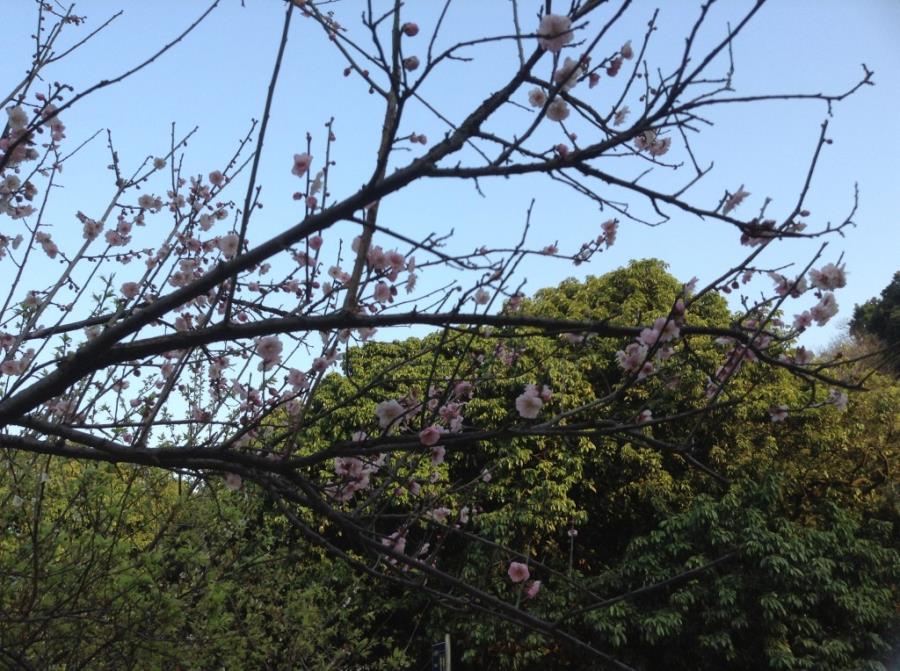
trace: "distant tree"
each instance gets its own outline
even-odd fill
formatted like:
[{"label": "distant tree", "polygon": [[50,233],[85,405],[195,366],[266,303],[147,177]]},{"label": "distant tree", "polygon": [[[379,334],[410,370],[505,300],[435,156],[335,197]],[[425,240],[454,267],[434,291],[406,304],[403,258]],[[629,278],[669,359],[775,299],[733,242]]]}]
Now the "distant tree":
[{"label": "distant tree", "polygon": [[[697,420],[689,453],[665,448],[684,443],[670,424],[650,421],[630,433],[519,436],[502,431],[520,389],[506,378],[518,375],[553,388],[552,405],[587,405],[610,422],[639,414],[653,398],[652,415],[670,416],[691,408],[687,400],[705,393],[706,381],[673,356],[644,394],[609,396],[623,375],[614,350],[603,339],[565,335],[555,340],[524,340],[513,330],[495,330],[489,338],[434,335],[392,343],[369,343],[346,352],[343,375],[333,374],[322,381],[317,412],[333,406],[331,430],[349,431],[372,413],[372,402],[357,395],[360,388],[376,397],[424,398],[430,379],[451,375],[459,362],[495,361],[481,370],[480,396],[459,399],[464,415],[495,436],[445,455],[437,468],[409,471],[403,495],[441,513],[441,522],[408,537],[441,548],[438,565],[485,589],[503,589],[497,566],[510,547],[526,547],[534,579],[542,581],[539,596],[527,602],[530,611],[565,622],[618,650],[620,658],[639,667],[655,658],[681,657],[684,669],[775,668],[814,663],[816,668],[840,669],[842,659],[876,664],[895,634],[893,579],[900,578],[900,561],[894,551],[900,532],[900,497],[894,483],[900,464],[899,386],[877,375],[868,379],[869,392],[835,403],[823,393],[813,394],[790,375],[752,365],[739,370],[717,407]],[[681,286],[660,261],[646,259],[599,277],[566,281],[521,302],[521,314],[601,319],[611,324],[659,311],[677,296]],[[544,668],[550,659],[565,668],[593,668],[538,637],[520,635],[514,626],[450,611],[416,622],[419,650],[448,630],[461,651],[462,668],[523,669]],[[789,603],[816,605],[808,619],[807,649],[795,659],[778,646],[768,650],[775,629],[792,625],[797,611],[789,609],[763,627],[741,625],[769,597],[758,586],[775,583],[765,567],[810,542],[794,571],[778,578],[778,593]],[[844,562],[850,539],[875,553],[873,566],[847,565],[840,579],[869,591],[836,621],[811,584],[805,561]],[[698,587],[619,599],[577,615],[567,612],[574,598],[571,584],[590,584],[594,594],[612,597],[668,580]],[[694,323],[723,328],[736,319],[719,296],[710,296],[695,307]],[[698,344],[689,356],[715,367],[722,345]],[[398,600],[403,611],[421,612],[430,599],[420,593]],[[732,485],[690,467],[690,458],[712,464]],[[745,547],[742,538],[778,528],[770,543]],[[796,409],[773,425],[769,412],[779,399]],[[434,502],[441,489],[430,478],[468,484]],[[723,595],[695,577],[709,563],[714,585],[730,585]],[[816,654],[816,646],[832,646],[831,639],[847,642],[835,658]],[[782,343],[784,356],[804,358],[807,351],[788,341]],[[759,649],[760,656],[736,659],[734,650]],[[837,519],[846,527],[840,536],[832,534]],[[659,542],[659,553],[648,557],[647,550]],[[305,447],[313,454],[321,448],[314,442]]]},{"label": "distant tree", "polygon": [[873,298],[861,305],[855,306],[852,320],[850,325],[851,333],[858,336],[871,336],[876,338],[885,345],[889,362],[896,372],[900,373],[900,270],[893,277],[892,281],[881,293],[880,298]]}]

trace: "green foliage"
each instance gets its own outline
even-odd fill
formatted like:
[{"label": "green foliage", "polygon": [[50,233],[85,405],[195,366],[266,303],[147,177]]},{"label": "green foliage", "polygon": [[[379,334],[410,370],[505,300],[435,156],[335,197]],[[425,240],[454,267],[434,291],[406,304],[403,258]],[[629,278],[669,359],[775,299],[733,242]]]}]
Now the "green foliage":
[{"label": "green foliage", "polygon": [[900,575],[900,554],[897,550],[892,525],[826,502],[803,521],[797,521],[778,481],[770,477],[758,485],[751,482],[736,483],[722,499],[699,496],[690,509],[665,521],[657,530],[631,543],[619,567],[603,578],[604,588],[623,592],[670,579],[683,572],[735,553],[705,574],[636,599],[617,612],[597,609],[590,620],[626,658],[638,664],[654,659],[666,659],[670,669],[813,669],[826,671],[859,668],[883,668],[880,661],[890,649],[891,624],[896,625],[896,585]]},{"label": "green foliage", "polygon": [[895,372],[900,372],[900,359],[895,355],[900,348],[900,270],[893,277],[892,281],[882,292],[880,298],[873,298],[861,305],[855,306],[853,317],[850,326],[851,333],[857,336],[869,335],[875,337],[885,344],[893,353],[892,362]]},{"label": "green foliage", "polygon": [[345,566],[333,564],[317,551],[297,541],[263,501],[196,481],[180,480],[160,471],[45,459],[15,460],[8,456],[0,483],[0,668],[16,668],[23,664],[42,669],[101,668],[141,669],[224,669],[323,668],[334,660],[384,660],[370,668],[396,668],[404,664],[402,653],[384,632],[392,614],[363,598],[364,586]]}]

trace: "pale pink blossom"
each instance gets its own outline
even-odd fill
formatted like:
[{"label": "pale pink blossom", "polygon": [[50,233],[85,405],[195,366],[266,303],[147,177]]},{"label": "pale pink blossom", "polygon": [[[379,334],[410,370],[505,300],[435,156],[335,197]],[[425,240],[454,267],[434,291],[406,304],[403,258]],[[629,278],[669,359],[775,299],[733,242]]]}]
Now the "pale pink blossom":
[{"label": "pale pink blossom", "polygon": [[804,311],[804,312],[795,316],[793,323],[793,328],[798,330],[802,330],[807,328],[812,325],[813,318],[809,311]]},{"label": "pale pink blossom", "polygon": [[226,259],[232,258],[239,252],[240,238],[236,233],[230,233],[217,239],[217,245],[218,248]]},{"label": "pale pink blossom", "polygon": [[385,255],[385,260],[387,263],[393,270],[398,271],[402,270],[406,264],[405,256],[396,250],[390,250]]},{"label": "pale pink blossom", "polygon": [[569,115],[570,111],[568,105],[565,100],[558,98],[548,105],[546,114],[549,119],[553,121],[560,122],[566,119]]},{"label": "pale pink blossom", "polygon": [[629,372],[639,371],[644,363],[647,356],[648,350],[647,346],[640,343],[631,343],[626,347],[624,351],[620,351],[616,354],[619,365],[624,371]]},{"label": "pale pink blossom", "polygon": [[583,66],[581,61],[572,60],[572,58],[566,57],[563,65],[559,67],[553,75],[553,82],[560,86],[562,90],[567,91],[574,87],[580,77],[583,73]]},{"label": "pale pink blossom", "polygon": [[818,326],[824,326],[838,311],[838,306],[833,293],[825,292],[817,305],[811,308],[809,312],[810,316],[815,320]]},{"label": "pale pink blossom", "polygon": [[[387,537],[381,540],[382,545],[400,554],[405,553],[406,541],[406,537],[399,532],[394,532]],[[391,561],[394,562],[393,558]]]},{"label": "pale pink blossom", "polygon": [[788,410],[787,406],[783,405],[778,405],[770,408],[769,412],[772,422],[782,422],[787,418],[788,414]]},{"label": "pale pink blossom", "polygon": [[446,523],[447,519],[452,512],[449,508],[445,507],[439,507],[431,510],[426,513],[426,517],[434,521],[442,524]]},{"label": "pale pink blossom", "polygon": [[163,207],[163,203],[162,199],[151,194],[142,194],[138,199],[138,203],[139,207],[153,211],[157,211]]},{"label": "pale pink blossom", "polygon": [[634,53],[633,48],[631,44],[631,40],[628,40],[620,49],[620,53],[623,58],[629,60],[634,57]]},{"label": "pale pink blossom", "polygon": [[533,580],[526,586],[524,594],[527,599],[532,599],[536,597],[539,592],[541,588],[541,581],[537,580]]},{"label": "pale pink blossom", "polygon": [[374,297],[377,302],[384,304],[390,302],[392,299],[392,293],[389,285],[384,282],[379,281],[376,285],[374,292]]},{"label": "pale pink blossom", "polygon": [[522,583],[530,577],[530,572],[526,564],[518,562],[511,562],[508,568],[508,576],[513,583]]},{"label": "pale pink blossom", "polygon": [[618,126],[622,125],[625,121],[630,112],[630,108],[626,105],[621,108],[615,112],[613,120],[613,125]]},{"label": "pale pink blossom", "polygon": [[567,44],[573,40],[574,35],[571,29],[571,20],[568,16],[551,14],[546,14],[541,21],[537,33],[539,37],[538,41],[541,47],[546,50],[553,53],[558,53]]},{"label": "pale pink blossom", "polygon": [[19,131],[24,129],[28,124],[28,115],[24,108],[20,106],[16,106],[7,108],[8,120],[8,124],[11,131]]},{"label": "pale pink blossom", "polygon": [[387,400],[376,405],[375,413],[379,421],[379,425],[383,428],[389,427],[395,420],[403,415],[405,411],[402,405],[397,400]]},{"label": "pale pink blossom", "polygon": [[419,434],[419,439],[422,444],[426,446],[432,446],[439,442],[443,433],[442,428],[436,425],[432,425],[422,430]]},{"label": "pale pink blossom", "polygon": [[309,385],[307,377],[303,372],[293,367],[289,372],[287,378],[288,383],[294,388],[294,391],[298,391],[305,390]]},{"label": "pale pink blossom", "polygon": [[823,290],[831,290],[844,287],[846,284],[846,275],[844,269],[832,263],[828,263],[820,269],[814,269],[810,270],[809,275],[811,283],[817,288]]},{"label": "pale pink blossom", "polygon": [[96,221],[89,218],[85,217],[83,224],[83,238],[86,240],[94,240],[102,231],[103,227],[102,223]]},{"label": "pale pink blossom", "polygon": [[530,90],[528,94],[528,101],[531,106],[537,108],[542,107],[546,104],[547,96],[544,90],[536,87]]},{"label": "pale pink blossom", "polygon": [[723,209],[723,214],[728,214],[736,207],[741,204],[746,197],[750,195],[750,193],[744,190],[743,184],[737,191],[726,198]]},{"label": "pale pink blossom", "polygon": [[59,252],[59,248],[52,240],[50,235],[42,232],[37,232],[34,237],[37,242],[41,245],[43,250],[47,255],[51,259],[55,258]]},{"label": "pale pink blossom", "polygon": [[131,299],[135,297],[139,294],[140,290],[140,286],[135,282],[126,282],[121,285],[121,292],[126,298]]},{"label": "pale pink blossom", "polygon": [[283,350],[283,345],[277,336],[272,335],[259,338],[256,343],[256,353],[262,360],[260,366],[260,370],[268,370],[277,364],[281,362],[281,354]]},{"label": "pale pink blossom", "polygon": [[617,56],[613,58],[606,70],[608,76],[612,77],[616,77],[621,68],[623,61],[622,56]]},{"label": "pale pink blossom", "polygon": [[294,154],[293,161],[292,174],[299,177],[305,175],[312,161],[312,157],[308,154],[304,153],[305,154]]},{"label": "pale pink blossom", "polygon": [[521,417],[527,419],[533,419],[537,417],[544,403],[538,394],[534,385],[528,385],[523,393],[515,400],[515,405],[518,412]]},{"label": "pale pink blossom", "polygon": [[484,305],[488,303],[490,299],[490,294],[482,288],[479,288],[474,295],[474,300],[477,305]]},{"label": "pale pink blossom", "polygon": [[789,295],[794,298],[798,297],[808,289],[807,283],[805,277],[800,277],[795,280],[790,280],[779,273],[771,272],[767,274],[776,284],[775,292],[780,296],[785,296]]},{"label": "pale pink blossom", "polygon": [[463,399],[464,398],[471,398],[474,388],[471,382],[465,381],[461,381],[456,383],[453,390],[453,395],[457,398]]},{"label": "pale pink blossom", "polygon": [[225,484],[228,489],[235,491],[241,489],[242,485],[242,477],[238,474],[228,472],[225,476]]},{"label": "pale pink blossom", "polygon": [[445,458],[446,450],[444,446],[438,445],[433,445],[430,450],[430,457],[432,465],[437,465],[442,464]]},{"label": "pale pink blossom", "polygon": [[671,138],[665,138],[660,139],[658,133],[652,129],[645,131],[640,135],[635,138],[635,146],[641,151],[646,150],[651,156],[656,157],[663,155],[668,152],[671,145]]}]

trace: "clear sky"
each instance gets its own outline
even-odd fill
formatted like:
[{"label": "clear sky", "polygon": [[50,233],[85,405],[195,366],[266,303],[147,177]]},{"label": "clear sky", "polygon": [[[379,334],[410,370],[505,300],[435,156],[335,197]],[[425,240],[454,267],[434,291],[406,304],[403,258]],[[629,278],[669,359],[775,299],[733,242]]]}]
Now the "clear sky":
[{"label": "clear sky", "polygon": [[[889,0],[770,0],[734,45],[736,94],[843,91],[860,78],[864,61],[874,72],[876,85],[835,106],[828,137],[835,139],[824,151],[808,202],[811,227],[842,220],[850,209],[855,181],[862,195],[854,229],[830,242],[826,258],[833,261],[843,252],[848,271],[848,286],[836,294],[846,321],[854,304],[878,294],[900,267],[898,196],[900,185],[900,131],[894,125],[900,105],[900,2]],[[149,68],[119,86],[98,92],[64,116],[72,146],[108,126],[125,167],[167,151],[171,121],[183,132],[199,125],[185,158],[186,173],[206,173],[222,166],[253,118],[259,118],[280,32],[284,3],[275,0],[222,0],[222,5],[197,32]],[[300,209],[289,197],[298,187],[289,171],[293,154],[304,150],[307,130],[321,140],[323,123],[334,116],[337,139],[331,192],[338,198],[348,195],[371,174],[381,121],[380,103],[355,77],[343,78],[344,61],[314,24],[296,15],[260,172],[265,206],[250,237],[259,240],[300,219]],[[461,251],[508,243],[518,236],[530,198],[536,198],[530,241],[541,246],[556,241],[566,251],[599,234],[599,223],[607,218],[594,204],[542,179],[483,181],[484,199],[467,183],[435,182],[419,184],[382,204],[380,215],[386,224],[411,235],[456,230],[450,249]],[[739,211],[749,217],[769,195],[771,215],[784,214],[792,208],[827,109],[821,102],[773,102],[716,108],[693,146],[701,163],[715,162],[714,172],[689,192],[699,203],[712,208],[724,192],[742,185],[752,194]],[[616,245],[584,267],[542,259],[522,266],[528,293],[573,275],[602,274],[634,258],[661,257],[679,278],[708,280],[742,256],[737,231],[675,213],[671,222],[655,229],[624,222]],[[49,74],[79,90],[131,67],[176,34],[206,7],[207,2],[180,0],[126,1],[84,0],[76,6],[93,27],[122,5],[126,12],[102,34]],[[444,115],[457,121],[510,74],[517,63],[514,45],[503,43],[472,50],[473,63],[454,63],[422,91]],[[79,209],[95,217],[111,193],[105,137],[100,136],[66,167],[61,194],[53,200],[54,238],[79,240],[80,228],[73,215]],[[650,54],[652,64],[664,67],[680,49],[700,2],[637,0],[599,52],[611,52],[629,38],[639,43],[653,9],[661,6],[659,26]],[[457,0],[451,7],[439,46],[463,39],[512,30],[509,0]],[[7,56],[0,63],[0,82],[20,79],[29,59],[34,4],[25,0],[0,0]],[[410,53],[424,49],[440,3],[433,0],[409,0],[404,18],[419,22],[423,33],[408,42]],[[708,45],[752,3],[729,0],[716,6],[698,42]],[[764,266],[806,261],[818,243],[787,241],[765,256]],[[425,133],[431,142],[446,129],[424,110],[412,110],[403,131]],[[331,5],[339,21],[357,34],[364,1],[342,0]],[[803,337],[807,346],[824,346],[840,331],[840,319]],[[606,78],[586,96],[603,109],[603,98],[618,95],[618,81]],[[538,2],[521,0],[524,30],[535,29]],[[687,180],[687,168],[650,177],[662,187]],[[509,110],[500,121],[520,124],[524,110]],[[424,150],[416,146],[412,152],[397,154],[397,165]],[[622,163],[622,175],[636,174],[630,165]],[[448,278],[433,276],[425,280],[436,285]],[[70,32],[70,39],[84,35],[83,28]],[[676,147],[672,159],[687,159]],[[312,155],[321,160],[321,143]]]}]

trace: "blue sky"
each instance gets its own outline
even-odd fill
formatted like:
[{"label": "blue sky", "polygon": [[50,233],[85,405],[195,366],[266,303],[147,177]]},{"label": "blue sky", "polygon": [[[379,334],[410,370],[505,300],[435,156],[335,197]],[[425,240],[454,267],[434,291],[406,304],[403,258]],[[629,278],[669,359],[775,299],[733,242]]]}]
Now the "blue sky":
[{"label": "blue sky", "polygon": [[[855,229],[829,243],[827,261],[844,254],[850,283],[837,294],[845,321],[855,304],[879,293],[900,266],[897,195],[900,176],[900,131],[892,125],[900,104],[900,3],[882,0],[849,3],[836,0],[770,0],[734,45],[736,93],[840,92],[860,78],[864,61],[874,72],[876,85],[835,106],[828,136],[835,140],[823,153],[808,201],[811,227],[844,219],[852,203],[854,181],[859,183],[861,198]],[[223,0],[221,8],[185,42],[124,84],[96,93],[64,116],[72,145],[108,126],[124,165],[136,166],[146,155],[166,153],[172,121],[183,131],[199,126],[185,157],[186,173],[206,173],[222,166],[253,118],[259,118],[277,45],[284,3],[272,0]],[[354,191],[371,173],[381,121],[380,103],[355,77],[343,78],[344,62],[314,24],[296,15],[261,166],[264,205],[249,236],[258,241],[299,220],[302,212],[289,196],[299,187],[289,172],[292,154],[303,150],[307,130],[317,137],[313,155],[321,161],[323,123],[334,116],[337,139],[331,192],[339,198]],[[540,178],[483,181],[484,199],[468,183],[422,182],[381,204],[381,221],[410,235],[454,230],[453,251],[510,243],[519,234],[530,198],[536,199],[530,239],[536,247],[556,241],[567,251],[599,233],[599,223],[608,217],[592,203]],[[701,163],[715,162],[715,170],[690,192],[700,204],[713,207],[725,190],[744,185],[752,194],[739,212],[750,217],[768,195],[773,216],[791,210],[826,113],[823,103],[773,102],[711,109],[712,125],[697,138],[693,147]],[[616,246],[583,267],[540,259],[522,266],[528,293],[573,275],[602,274],[634,258],[657,257],[666,260],[677,277],[707,280],[742,257],[735,230],[674,213],[671,221],[655,229],[624,222]],[[131,67],[177,33],[205,8],[206,2],[166,0],[114,3],[103,0],[83,0],[76,7],[94,26],[121,3],[126,13],[106,31],[49,74],[80,89]],[[470,51],[473,63],[454,63],[423,90],[430,102],[455,121],[491,93],[515,67],[515,46],[502,42]],[[62,187],[50,210],[56,239],[81,239],[74,211],[96,215],[111,192],[105,137],[99,137],[66,167]],[[512,28],[508,0],[459,0],[451,8],[440,44]],[[0,0],[8,37],[0,78],[7,83],[20,77],[29,57],[32,3],[21,0]],[[664,67],[679,53],[699,2],[664,2],[649,56],[653,65]],[[629,38],[638,44],[656,4],[638,0],[599,51],[607,54]],[[722,34],[750,3],[731,1],[716,6],[699,41],[701,48]],[[405,18],[419,22],[423,33],[407,42],[411,54],[424,49],[440,3],[410,0]],[[819,243],[788,240],[766,254],[764,265],[775,267],[789,261],[805,262]],[[445,129],[427,111],[412,109],[404,130],[439,138]],[[332,5],[336,18],[357,34],[363,2],[343,0]],[[601,109],[618,95],[618,81],[606,78],[585,96]],[[806,345],[824,346],[839,332],[841,319],[803,336]],[[527,113],[512,108],[499,117],[495,131],[518,128]],[[688,169],[651,175],[652,182],[663,187],[687,180]],[[524,29],[535,28],[538,2],[521,1]],[[560,141],[558,128],[547,128],[547,145]],[[449,278],[435,274],[422,280],[436,286]],[[633,177],[635,166],[621,162],[620,174]],[[396,155],[399,165],[423,149]],[[671,158],[686,159],[676,148]]]}]

